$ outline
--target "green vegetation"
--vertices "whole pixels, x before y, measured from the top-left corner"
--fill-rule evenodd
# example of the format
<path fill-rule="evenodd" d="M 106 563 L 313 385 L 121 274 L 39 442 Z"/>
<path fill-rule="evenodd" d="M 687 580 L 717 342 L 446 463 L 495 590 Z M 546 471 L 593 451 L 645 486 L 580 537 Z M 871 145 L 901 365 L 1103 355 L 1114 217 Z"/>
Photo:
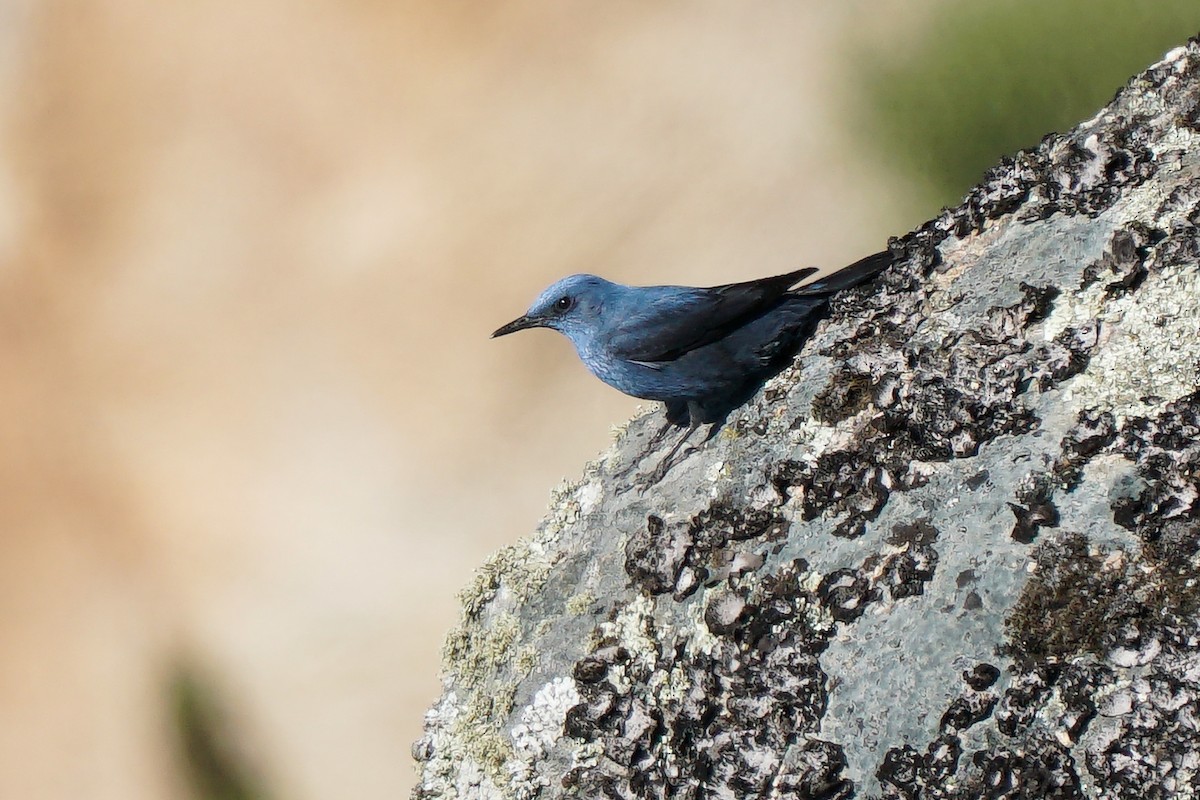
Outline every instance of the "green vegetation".
<path fill-rule="evenodd" d="M 201 680 L 194 670 L 180 667 L 172 678 L 170 686 L 170 702 L 174 725 L 179 737 L 179 750 L 191 796 L 197 800 L 266 800 L 268 796 L 263 785 L 237 744 L 235 728 L 221 709 L 213 687 Z"/>
<path fill-rule="evenodd" d="M 1195 0 L 993 0 L 989 2 L 944 2 L 929 14 L 923 27 L 897 36 L 919 36 L 919 42 L 902 41 L 903 58 L 880 46 L 858 58 L 864 69 L 861 111 L 857 124 L 890 165 L 899 170 L 931 208 L 913 208 L 916 217 L 925 218 L 939 205 L 953 205 L 1002 156 L 1034 145 L 1048 132 L 1066 130 L 1097 112 L 1129 78 L 1200 31 L 1200 3 Z"/>

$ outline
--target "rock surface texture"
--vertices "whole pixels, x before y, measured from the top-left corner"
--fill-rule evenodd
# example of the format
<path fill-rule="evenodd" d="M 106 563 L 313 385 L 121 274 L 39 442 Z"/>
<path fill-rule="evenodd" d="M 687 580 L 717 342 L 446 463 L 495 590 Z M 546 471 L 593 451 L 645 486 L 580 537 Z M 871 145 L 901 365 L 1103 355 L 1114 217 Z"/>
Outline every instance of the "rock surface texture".
<path fill-rule="evenodd" d="M 444 695 L 426 717 L 426 734 L 413 748 L 422 770 L 415 798 L 1176 798 L 1200 795 L 1200 124 L 1200 43 L 1193 41 L 1137 77 L 1096 117 L 1000 164 L 960 205 L 890 245 L 901 260 L 874 287 L 845 295 L 794 363 L 730 419 L 725 431 L 674 467 L 661 484 L 631 489 L 616 475 L 643 452 L 659 421 L 657 412 L 633 420 L 607 455 L 555 495 L 550 514 L 535 535 L 495 556 L 465 593 L 462 622 L 447 640 Z"/>

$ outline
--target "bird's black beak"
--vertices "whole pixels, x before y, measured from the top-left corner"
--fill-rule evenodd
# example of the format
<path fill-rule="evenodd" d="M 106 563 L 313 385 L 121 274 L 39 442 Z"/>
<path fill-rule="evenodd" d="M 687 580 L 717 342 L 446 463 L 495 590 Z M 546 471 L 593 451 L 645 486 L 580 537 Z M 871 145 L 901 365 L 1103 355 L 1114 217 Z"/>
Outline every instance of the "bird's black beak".
<path fill-rule="evenodd" d="M 522 330 L 535 327 L 541 327 L 545 324 L 539 319 L 530 317 L 525 315 L 499 328 L 491 334 L 491 338 L 495 338 L 513 333 Z"/>

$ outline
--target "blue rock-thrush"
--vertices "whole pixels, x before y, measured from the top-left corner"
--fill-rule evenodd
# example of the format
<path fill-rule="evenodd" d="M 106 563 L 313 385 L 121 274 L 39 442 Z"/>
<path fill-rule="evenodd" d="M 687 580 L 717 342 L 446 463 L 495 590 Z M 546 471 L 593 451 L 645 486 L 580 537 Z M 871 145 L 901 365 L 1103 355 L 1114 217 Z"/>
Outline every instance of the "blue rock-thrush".
<path fill-rule="evenodd" d="M 777 276 L 707 288 L 676 286 L 635 287 L 614 283 L 590 274 L 578 274 L 563 278 L 542 292 L 526 314 L 493 332 L 493 338 L 533 327 L 551 328 L 568 337 L 586 367 L 601 380 L 633 397 L 664 401 L 669 425 L 688 425 L 687 432 L 661 462 L 659 478 L 673 455 L 701 423 L 720 423 L 791 359 L 827 312 L 832 295 L 868 281 L 892 264 L 891 254 L 883 251 L 798 288 L 791 288 L 819 270 L 812 267 Z"/>

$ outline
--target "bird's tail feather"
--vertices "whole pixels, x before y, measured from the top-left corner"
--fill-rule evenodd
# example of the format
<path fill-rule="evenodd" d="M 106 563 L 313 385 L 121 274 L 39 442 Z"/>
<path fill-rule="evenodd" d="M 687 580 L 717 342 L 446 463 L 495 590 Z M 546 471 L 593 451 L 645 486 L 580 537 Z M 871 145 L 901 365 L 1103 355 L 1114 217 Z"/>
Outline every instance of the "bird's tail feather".
<path fill-rule="evenodd" d="M 859 285 L 875 277 L 893 263 L 893 257 L 890 251 L 884 251 L 866 257 L 833 273 L 792 290 L 793 295 L 807 296 L 830 295 Z"/>

